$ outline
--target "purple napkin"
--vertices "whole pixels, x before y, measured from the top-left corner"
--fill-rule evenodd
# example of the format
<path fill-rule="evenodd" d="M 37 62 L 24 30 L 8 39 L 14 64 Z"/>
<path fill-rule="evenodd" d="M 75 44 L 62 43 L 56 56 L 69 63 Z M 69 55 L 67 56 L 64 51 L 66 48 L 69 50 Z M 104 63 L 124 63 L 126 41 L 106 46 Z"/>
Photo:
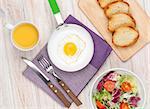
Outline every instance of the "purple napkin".
<path fill-rule="evenodd" d="M 71 15 L 66 19 L 65 23 L 72 24 L 76 24 L 81 26 L 85 28 L 91 35 L 93 39 L 95 48 L 93 59 L 91 61 L 85 68 L 79 71 L 71 73 L 68 73 L 60 70 L 53 65 L 48 57 L 47 50 L 47 45 L 45 45 L 45 46 L 35 58 L 33 61 L 50 79 L 53 83 L 54 84 L 60 89 L 67 98 L 68 100 L 72 102 L 72 100 L 68 97 L 64 91 L 54 79 L 51 75 L 45 72 L 38 63 L 37 58 L 38 58 L 42 55 L 45 56 L 54 67 L 55 72 L 60 76 L 62 80 L 66 83 L 75 94 L 76 95 L 78 96 L 80 93 L 85 87 L 92 78 L 96 73 L 98 70 L 103 64 L 109 55 L 112 50 L 110 46 L 102 39 L 96 34 L 80 22 L 72 16 Z M 48 87 L 36 74 L 31 68 L 27 67 L 27 68 L 23 73 L 24 76 L 30 80 L 36 85 L 39 87 L 50 96 L 57 102 L 63 106 L 64 106 L 63 104 Z"/>

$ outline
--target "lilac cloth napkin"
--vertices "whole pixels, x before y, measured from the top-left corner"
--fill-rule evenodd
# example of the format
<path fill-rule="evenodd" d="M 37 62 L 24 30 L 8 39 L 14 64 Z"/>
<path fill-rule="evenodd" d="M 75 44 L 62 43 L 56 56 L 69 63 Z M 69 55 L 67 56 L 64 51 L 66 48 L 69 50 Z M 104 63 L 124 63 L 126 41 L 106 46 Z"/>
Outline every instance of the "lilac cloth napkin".
<path fill-rule="evenodd" d="M 59 75 L 62 79 L 70 88 L 75 94 L 75 95 L 79 95 L 80 93 L 85 87 L 92 78 L 96 73 L 98 70 L 103 64 L 109 55 L 112 50 L 110 46 L 102 39 L 96 34 L 80 22 L 72 16 L 71 15 L 66 19 L 65 23 L 72 24 L 76 24 L 81 26 L 85 28 L 91 35 L 93 39 L 95 48 L 93 59 L 91 61 L 85 68 L 79 71 L 71 73 L 68 73 L 60 70 L 53 65 L 48 57 L 47 50 L 47 45 L 45 46 L 35 58 L 33 61 L 50 79 L 53 83 L 54 84 L 60 89 L 67 98 L 68 100 L 72 102 L 72 100 L 68 97 L 64 91 L 54 79 L 51 75 L 45 72 L 38 63 L 37 58 L 38 58 L 42 55 L 45 56 L 54 67 L 55 72 Z M 33 82 L 33 83 L 39 87 L 50 96 L 57 102 L 63 106 L 64 106 L 60 100 L 57 97 L 48 87 L 38 76 L 31 68 L 27 67 L 27 68 L 23 73 L 24 76 Z"/>

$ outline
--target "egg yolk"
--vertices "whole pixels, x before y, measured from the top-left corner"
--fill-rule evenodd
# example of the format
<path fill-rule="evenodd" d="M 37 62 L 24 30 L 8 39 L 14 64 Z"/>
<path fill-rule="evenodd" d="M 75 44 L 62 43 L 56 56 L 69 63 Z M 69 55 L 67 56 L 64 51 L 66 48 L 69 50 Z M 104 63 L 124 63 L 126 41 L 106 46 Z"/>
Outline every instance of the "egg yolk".
<path fill-rule="evenodd" d="M 74 56 L 77 50 L 77 48 L 75 44 L 71 42 L 69 42 L 65 44 L 64 49 L 64 53 L 68 56 Z"/>

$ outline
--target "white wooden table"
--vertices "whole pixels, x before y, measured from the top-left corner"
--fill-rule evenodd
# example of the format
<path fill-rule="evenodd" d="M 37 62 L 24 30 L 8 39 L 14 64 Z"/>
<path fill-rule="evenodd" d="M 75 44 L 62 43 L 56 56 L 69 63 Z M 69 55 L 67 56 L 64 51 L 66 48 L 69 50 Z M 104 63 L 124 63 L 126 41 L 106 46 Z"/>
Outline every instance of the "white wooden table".
<path fill-rule="evenodd" d="M 27 67 L 21 60 L 20 57 L 25 56 L 31 59 L 35 56 L 46 43 L 50 36 L 50 35 L 57 25 L 55 20 L 52 14 L 49 6 L 47 0 L 0 0 L 0 7 L 5 13 L 5 18 L 0 17 L 0 109 L 64 109 L 60 106 L 47 95 L 24 77 L 22 75 L 23 70 Z M 100 70 L 80 95 L 79 97 L 82 101 L 84 103 L 81 107 L 77 108 L 73 103 L 70 109 L 89 109 L 88 102 L 88 97 L 90 86 L 92 82 L 96 76 L 105 70 L 110 68 L 119 67 L 126 68 L 133 71 L 143 80 L 148 94 L 147 106 L 148 107 L 144 109 L 150 109 L 150 74 L 150 45 L 148 45 L 139 52 L 131 59 L 125 63 L 121 62 L 113 51 L 107 60 Z M 31 21 L 38 25 L 41 37 L 40 43 L 37 48 L 30 52 L 21 52 L 14 48 L 10 42 L 10 32 L 2 26 L 8 22 L 14 24 L 22 20 L 26 20 Z M 77 18 L 89 27 L 96 32 L 96 30 L 93 26 L 81 11 L 78 7 L 77 0 L 57 0 L 61 9 L 64 20 L 70 13 Z M 150 0 L 139 0 L 139 2 L 148 14 L 150 14 Z"/>

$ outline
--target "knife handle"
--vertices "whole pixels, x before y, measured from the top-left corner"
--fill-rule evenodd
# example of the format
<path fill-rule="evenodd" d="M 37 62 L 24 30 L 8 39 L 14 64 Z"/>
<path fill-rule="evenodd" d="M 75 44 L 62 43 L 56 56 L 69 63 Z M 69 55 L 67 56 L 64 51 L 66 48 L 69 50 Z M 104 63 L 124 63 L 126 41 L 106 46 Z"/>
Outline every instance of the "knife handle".
<path fill-rule="evenodd" d="M 69 108 L 71 104 L 62 93 L 59 89 L 54 86 L 51 82 L 49 82 L 47 83 L 49 87 L 57 96 L 64 104 L 67 108 Z"/>
<path fill-rule="evenodd" d="M 73 101 L 77 106 L 80 106 L 82 103 L 77 97 L 70 89 L 61 79 L 59 82 L 60 85 L 65 91 Z"/>

